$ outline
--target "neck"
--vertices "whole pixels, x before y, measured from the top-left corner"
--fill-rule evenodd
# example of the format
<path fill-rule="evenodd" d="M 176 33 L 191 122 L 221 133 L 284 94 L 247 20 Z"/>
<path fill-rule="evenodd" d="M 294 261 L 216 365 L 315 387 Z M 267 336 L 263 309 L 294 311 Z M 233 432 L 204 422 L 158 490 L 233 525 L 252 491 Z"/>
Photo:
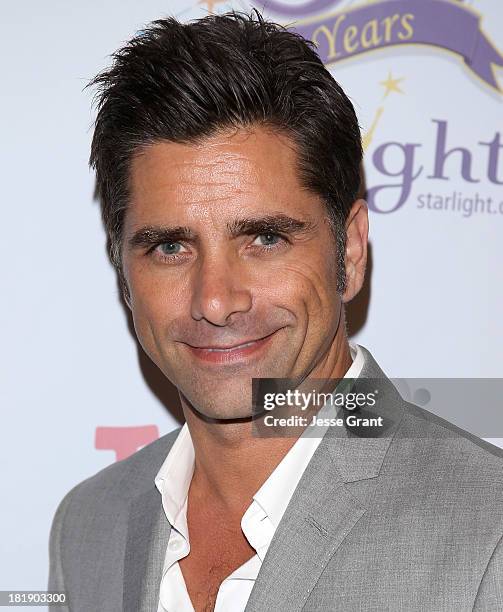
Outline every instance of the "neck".
<path fill-rule="evenodd" d="M 251 418 L 237 421 L 207 421 L 182 399 L 183 412 L 193 441 L 195 456 L 195 467 L 191 487 L 191 493 L 209 504 L 213 504 L 230 514 L 240 518 L 249 505 L 252 497 L 274 470 L 297 440 L 297 437 L 260 437 L 253 435 Z M 335 338 L 328 352 L 309 375 L 314 378 L 342 378 L 352 363 L 347 336 Z"/>

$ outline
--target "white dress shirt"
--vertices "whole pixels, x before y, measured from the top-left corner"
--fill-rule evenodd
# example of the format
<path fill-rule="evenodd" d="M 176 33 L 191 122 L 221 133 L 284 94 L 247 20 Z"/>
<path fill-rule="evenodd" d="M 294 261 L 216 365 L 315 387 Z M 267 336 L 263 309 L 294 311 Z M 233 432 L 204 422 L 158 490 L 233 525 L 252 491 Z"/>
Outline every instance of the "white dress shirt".
<path fill-rule="evenodd" d="M 327 426 L 310 426 L 303 433 L 252 498 L 252 502 L 242 517 L 241 526 L 243 533 L 256 554 L 221 582 L 215 603 L 214 612 L 243 612 L 272 538 L 302 475 L 325 433 Z M 162 498 L 162 503 L 167 519 L 172 526 L 166 552 L 161 582 L 157 612 L 195 612 L 193 608 L 178 561 L 189 554 L 190 546 L 186 515 L 188 491 L 194 469 L 194 448 L 188 427 L 185 423 L 154 480 Z M 343 378 L 357 378 L 361 372 L 364 360 L 363 353 L 359 345 L 349 342 L 353 362 Z M 323 416 L 333 410 L 331 403 L 326 403 L 317 414 Z M 304 435 L 309 428 L 309 436 Z"/>

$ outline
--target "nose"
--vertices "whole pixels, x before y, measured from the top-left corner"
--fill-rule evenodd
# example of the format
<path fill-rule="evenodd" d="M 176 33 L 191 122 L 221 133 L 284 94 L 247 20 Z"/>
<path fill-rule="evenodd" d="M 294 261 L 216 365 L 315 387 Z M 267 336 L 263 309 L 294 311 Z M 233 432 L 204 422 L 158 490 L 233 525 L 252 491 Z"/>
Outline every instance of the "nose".
<path fill-rule="evenodd" d="M 252 296 L 249 284 L 246 280 L 246 273 L 238 261 L 231 261 L 223 255 L 209 258 L 201 258 L 199 265 L 195 272 L 193 279 L 193 288 L 191 304 L 191 315 L 196 320 L 205 319 L 212 324 L 222 326 L 226 325 L 231 315 L 241 312 L 247 312 L 252 307 Z"/>

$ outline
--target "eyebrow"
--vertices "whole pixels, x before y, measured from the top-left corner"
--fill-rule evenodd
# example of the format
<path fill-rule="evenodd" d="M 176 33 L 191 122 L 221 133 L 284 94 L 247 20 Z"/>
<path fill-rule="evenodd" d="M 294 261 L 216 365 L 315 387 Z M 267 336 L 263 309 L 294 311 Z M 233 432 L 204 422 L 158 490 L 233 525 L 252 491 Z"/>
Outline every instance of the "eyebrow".
<path fill-rule="evenodd" d="M 311 233 L 317 228 L 316 224 L 310 221 L 303 221 L 284 214 L 257 216 L 231 221 L 226 224 L 227 233 L 231 239 L 243 235 L 251 235 L 269 233 L 276 233 L 294 236 L 299 236 Z M 145 226 L 138 230 L 128 239 L 129 248 L 143 248 L 160 244 L 180 241 L 191 242 L 197 242 L 198 235 L 186 226 Z"/>

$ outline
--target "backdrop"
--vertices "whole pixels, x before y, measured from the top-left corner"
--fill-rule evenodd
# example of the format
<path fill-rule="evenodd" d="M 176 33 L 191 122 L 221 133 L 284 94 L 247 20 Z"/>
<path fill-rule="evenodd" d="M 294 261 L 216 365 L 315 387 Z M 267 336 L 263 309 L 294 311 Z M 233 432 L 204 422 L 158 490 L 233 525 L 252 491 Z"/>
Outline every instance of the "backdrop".
<path fill-rule="evenodd" d="M 119 0 L 75 2 L 46 1 L 4 4 L 0 59 L 2 80 L 2 241 L 2 439 L 1 572 L 0 589 L 46 589 L 50 520 L 61 498 L 76 483 L 177 426 L 178 403 L 175 392 L 139 349 L 120 301 L 116 279 L 105 253 L 105 238 L 94 193 L 94 177 L 87 166 L 92 129 L 91 91 L 82 89 L 93 76 L 110 63 L 110 54 L 153 19 L 172 14 L 185 21 L 212 12 L 258 7 L 266 17 L 293 26 L 316 42 L 322 57 L 355 104 L 364 136 L 366 181 L 370 214 L 370 259 L 366 286 L 348 309 L 352 339 L 369 348 L 388 375 L 398 377 L 502 377 L 502 309 L 503 145 L 501 141 L 503 89 L 503 4 L 489 1 L 405 0 L 372 1 L 302 0 L 221 1 L 162 0 Z M 503 437 L 503 432 L 487 433 L 493 438 Z"/>

